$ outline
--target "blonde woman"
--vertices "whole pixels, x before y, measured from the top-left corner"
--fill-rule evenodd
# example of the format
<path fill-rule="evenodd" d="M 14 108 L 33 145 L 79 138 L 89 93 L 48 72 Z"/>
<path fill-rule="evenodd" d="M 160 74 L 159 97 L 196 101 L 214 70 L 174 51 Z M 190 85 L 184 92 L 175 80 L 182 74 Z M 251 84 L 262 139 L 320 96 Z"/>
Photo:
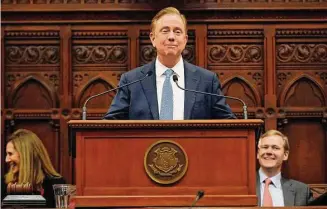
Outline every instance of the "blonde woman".
<path fill-rule="evenodd" d="M 4 197 L 6 192 L 5 190 L 8 184 L 24 184 L 28 183 L 32 186 L 33 194 L 41 194 L 46 200 L 46 207 L 55 207 L 54 193 L 52 188 L 53 184 L 61 184 L 65 183 L 63 178 L 54 168 L 52 164 L 47 151 L 42 142 L 35 133 L 24 129 L 19 129 L 12 134 L 9 138 L 6 147 L 6 162 L 9 166 L 9 172 L 5 175 L 2 195 Z"/>

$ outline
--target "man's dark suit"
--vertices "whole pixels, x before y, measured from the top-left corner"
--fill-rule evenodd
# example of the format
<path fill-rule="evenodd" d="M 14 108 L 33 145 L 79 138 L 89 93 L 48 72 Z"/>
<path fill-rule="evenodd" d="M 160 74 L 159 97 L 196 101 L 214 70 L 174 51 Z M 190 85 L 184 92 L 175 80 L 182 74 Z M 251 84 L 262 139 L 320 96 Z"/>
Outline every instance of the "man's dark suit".
<path fill-rule="evenodd" d="M 153 71 L 152 75 L 142 81 L 121 89 L 117 93 L 108 111 L 104 117 L 104 119 L 119 119 L 142 120 L 159 120 L 159 115 L 157 97 L 156 79 L 155 72 L 155 61 L 123 74 L 120 81 L 120 86 L 144 77 L 149 71 Z M 209 96 L 201 94 L 189 92 L 185 92 L 184 113 L 184 119 L 204 119 L 235 118 L 235 117 L 230 108 L 225 102 L 225 98 L 219 97 Z M 184 60 L 185 88 L 200 91 L 218 94 L 222 94 L 220 82 L 214 73 L 189 63 Z"/>
<path fill-rule="evenodd" d="M 313 200 L 312 193 L 307 185 L 301 182 L 295 180 L 283 178 L 282 176 L 281 181 L 281 183 L 283 192 L 284 200 L 284 205 L 287 206 L 304 206 L 308 204 L 309 202 Z M 257 177 L 256 192 L 258 199 L 258 206 L 261 206 L 261 201 L 260 182 L 260 178 L 258 174 Z"/>

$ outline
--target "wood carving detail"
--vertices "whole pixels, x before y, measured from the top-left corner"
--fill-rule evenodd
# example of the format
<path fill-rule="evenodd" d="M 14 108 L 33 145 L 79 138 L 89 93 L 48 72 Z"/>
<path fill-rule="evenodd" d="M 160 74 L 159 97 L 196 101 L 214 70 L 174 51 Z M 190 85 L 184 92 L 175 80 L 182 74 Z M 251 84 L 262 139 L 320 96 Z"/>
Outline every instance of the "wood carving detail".
<path fill-rule="evenodd" d="M 150 62 L 155 59 L 157 55 L 156 50 L 152 45 L 142 45 L 141 48 L 141 65 L 143 65 Z"/>
<path fill-rule="evenodd" d="M 249 63 L 253 64 L 254 63 L 258 64 L 263 62 L 263 47 L 259 45 L 212 45 L 208 47 L 208 52 L 209 64 L 222 63 Z"/>
<path fill-rule="evenodd" d="M 221 37 L 230 38 L 241 38 L 239 37 L 246 38 L 262 38 L 264 37 L 264 33 L 263 30 L 253 29 L 236 29 L 232 30 L 228 29 L 225 30 L 221 29 L 209 29 L 207 33 L 208 38 L 223 38 Z"/>
<path fill-rule="evenodd" d="M 100 39 L 98 38 L 105 39 L 109 39 L 126 38 L 127 40 L 128 34 L 127 36 L 127 31 L 123 30 L 120 31 L 116 30 L 114 31 L 73 31 L 72 34 L 73 39 Z"/>
<path fill-rule="evenodd" d="M 280 87 L 285 84 L 288 78 L 291 77 L 292 73 L 290 72 L 280 72 L 282 73 L 278 73 L 277 76 L 278 83 L 278 87 Z"/>
<path fill-rule="evenodd" d="M 279 44 L 276 46 L 276 50 L 277 56 L 276 56 L 278 64 L 285 63 L 327 63 L 327 44 Z"/>
<path fill-rule="evenodd" d="M 277 29 L 276 32 L 276 37 L 299 37 L 297 38 L 304 37 L 326 37 L 327 35 L 327 29 Z"/>
<path fill-rule="evenodd" d="M 58 46 L 6 46 L 6 63 L 9 64 L 27 64 L 31 65 L 36 64 L 41 64 L 45 65 L 49 64 L 53 65 L 54 64 L 59 64 L 60 60 L 59 52 L 60 50 Z"/>
<path fill-rule="evenodd" d="M 11 108 L 34 109 L 42 109 L 57 108 L 57 98 L 55 93 L 51 87 L 46 84 L 43 79 L 36 76 L 28 76 L 16 82 L 14 87 L 12 91 L 9 95 L 8 102 L 8 107 Z"/>
<path fill-rule="evenodd" d="M 285 88 L 280 97 L 280 105 L 282 106 L 301 107 L 321 107 L 326 106 L 326 99 L 325 97 L 323 88 L 317 83 L 313 80 L 307 76 L 302 76 L 289 84 L 289 86 Z"/>
<path fill-rule="evenodd" d="M 20 79 L 24 79 L 26 77 L 31 76 L 26 73 L 23 73 L 19 72 L 17 73 L 6 73 L 6 81 L 7 95 L 12 91 L 13 85 L 17 82 L 15 81 L 19 82 Z M 49 87 L 54 89 L 54 91 L 58 91 L 60 83 L 59 78 L 59 72 L 50 72 L 48 73 L 38 74 L 38 76 L 42 76 L 42 79 L 45 81 L 49 81 L 46 83 L 50 84 Z"/>
<path fill-rule="evenodd" d="M 54 38 L 59 39 L 59 32 L 57 31 L 5 31 L 5 35 L 6 39 L 14 39 L 31 38 L 43 38 L 52 39 Z"/>
<path fill-rule="evenodd" d="M 327 85 L 327 72 L 321 72 L 320 74 L 320 78 L 323 82 L 326 87 Z M 317 74 L 319 74 L 318 72 Z"/>
<path fill-rule="evenodd" d="M 256 91 L 254 87 L 251 86 L 248 82 L 243 79 L 239 77 L 235 77 L 231 79 L 226 81 L 225 81 L 223 85 L 223 89 L 224 95 L 233 96 L 240 98 L 250 107 L 256 107 L 261 105 L 261 101 L 260 94 Z M 237 101 L 232 100 L 228 100 L 228 104 L 233 107 L 240 107 L 240 103 Z M 232 94 L 228 92 L 233 92 L 233 94 Z"/>
<path fill-rule="evenodd" d="M 126 64 L 127 60 L 127 46 L 117 45 L 112 45 L 108 46 L 73 46 L 73 63 L 76 64 Z"/>
<path fill-rule="evenodd" d="M 108 90 L 113 88 L 115 88 L 106 81 L 100 78 L 96 78 L 98 79 L 94 79 L 86 85 L 82 91 L 76 95 L 75 100 L 75 107 L 82 107 L 85 102 L 89 97 L 94 95 Z M 88 103 L 88 107 L 91 108 L 107 108 L 111 105 L 112 100 L 116 93 L 117 92 L 113 91 L 105 95 L 103 95 L 98 98 L 92 100 Z"/>

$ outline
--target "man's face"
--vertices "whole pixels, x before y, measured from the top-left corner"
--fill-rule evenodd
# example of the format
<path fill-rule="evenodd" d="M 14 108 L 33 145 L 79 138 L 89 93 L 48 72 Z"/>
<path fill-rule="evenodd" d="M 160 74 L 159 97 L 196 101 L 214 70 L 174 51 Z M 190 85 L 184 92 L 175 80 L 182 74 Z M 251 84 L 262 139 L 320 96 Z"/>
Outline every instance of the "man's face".
<path fill-rule="evenodd" d="M 159 59 L 162 57 L 167 57 L 176 58 L 180 57 L 182 52 L 186 45 L 188 37 L 185 30 L 185 26 L 180 16 L 173 14 L 166 14 L 159 19 L 156 23 L 155 27 L 150 34 L 150 38 L 153 46 L 156 48 Z"/>
<path fill-rule="evenodd" d="M 259 163 L 263 169 L 273 170 L 279 172 L 280 172 L 282 165 L 283 161 L 287 161 L 289 152 L 285 152 L 284 146 L 284 142 L 281 136 L 275 135 L 271 136 L 263 137 L 259 143 L 258 148 L 257 158 L 259 161 Z"/>
<path fill-rule="evenodd" d="M 15 148 L 12 142 L 8 142 L 6 148 L 6 157 L 5 162 L 9 164 L 10 168 L 13 172 L 14 173 L 18 173 L 19 169 L 20 158 L 19 154 Z"/>

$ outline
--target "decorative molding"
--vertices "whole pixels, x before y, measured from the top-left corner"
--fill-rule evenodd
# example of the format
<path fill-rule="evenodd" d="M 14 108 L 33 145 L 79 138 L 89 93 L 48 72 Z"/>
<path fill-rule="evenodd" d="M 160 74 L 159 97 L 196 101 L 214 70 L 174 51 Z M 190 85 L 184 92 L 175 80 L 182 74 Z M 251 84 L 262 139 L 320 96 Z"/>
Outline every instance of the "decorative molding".
<path fill-rule="evenodd" d="M 193 63 L 194 65 L 195 61 L 195 45 L 193 44 L 190 44 L 186 45 L 186 46 L 182 53 L 183 58 L 189 62 L 189 63 Z"/>
<path fill-rule="evenodd" d="M 209 64 L 224 63 L 235 63 L 240 64 L 238 63 L 249 64 L 262 64 L 263 60 L 263 46 L 261 45 L 244 44 L 240 45 L 230 44 L 225 44 L 223 45 L 210 45 L 208 48 L 208 52 Z"/>
<path fill-rule="evenodd" d="M 327 72 L 321 72 L 319 76 L 320 78 L 323 82 L 326 87 L 327 85 Z"/>
<path fill-rule="evenodd" d="M 327 44 L 277 44 L 276 49 L 276 56 L 277 64 L 281 65 L 282 64 L 286 63 L 287 64 L 294 64 L 294 63 L 303 65 L 304 64 L 313 64 L 311 63 L 324 64 L 324 66 L 327 62 Z"/>
<path fill-rule="evenodd" d="M 239 112 L 233 111 L 234 115 L 239 119 L 243 119 L 244 117 L 244 116 L 243 112 Z M 256 116 L 255 112 L 248 111 L 247 114 L 249 119 L 255 119 L 256 117 Z"/>
<path fill-rule="evenodd" d="M 277 73 L 278 88 L 279 87 L 280 87 L 285 84 L 285 83 L 288 79 L 288 78 L 292 76 L 292 73 L 290 72 L 281 72 Z"/>
<path fill-rule="evenodd" d="M 73 64 L 77 65 L 80 64 L 127 64 L 128 48 L 128 46 L 124 45 L 97 45 L 99 46 L 89 45 L 82 46 L 80 45 L 76 45 L 72 47 L 72 56 Z"/>
<path fill-rule="evenodd" d="M 73 86 L 74 88 L 73 95 L 76 95 L 76 92 L 78 92 L 81 86 L 89 85 L 93 83 L 94 81 L 99 80 L 99 79 L 104 81 L 105 83 L 110 84 L 110 86 L 113 88 L 117 86 L 115 85 L 118 85 L 121 75 L 126 71 L 114 72 L 116 71 L 111 72 L 107 71 L 109 72 L 106 72 L 106 76 L 104 77 L 99 76 L 97 73 L 79 72 L 73 72 Z"/>
<path fill-rule="evenodd" d="M 209 29 L 207 33 L 208 38 L 223 38 L 221 37 L 228 38 L 264 38 L 264 32 L 263 30 L 253 29 L 232 29 L 234 30 L 226 29 Z"/>
<path fill-rule="evenodd" d="M 281 38 L 298 37 L 296 38 L 307 37 L 320 37 L 325 38 L 327 35 L 327 29 L 277 29 L 276 32 L 276 37 Z"/>
<path fill-rule="evenodd" d="M 136 123 L 132 121 L 128 120 L 122 120 L 118 122 L 116 121 L 101 120 L 91 121 L 85 121 L 77 120 L 75 121 L 69 121 L 68 123 L 69 127 L 74 128 L 111 128 L 115 129 L 124 128 L 181 128 L 190 129 L 195 127 L 206 128 L 204 129 L 211 128 L 254 128 L 259 127 L 263 124 L 263 120 L 247 120 L 246 122 L 243 120 L 226 120 L 212 121 L 214 120 L 208 121 L 202 121 L 200 122 L 195 120 L 191 120 L 186 123 L 182 122 L 172 122 L 150 121 L 152 122 L 144 121 L 140 121 Z"/>
<path fill-rule="evenodd" d="M 323 114 L 324 116 L 322 109 L 320 112 L 319 110 L 315 111 L 311 111 L 305 110 L 305 112 L 303 111 L 299 111 L 285 110 L 285 117 L 289 118 L 292 117 L 310 118 L 315 117 L 315 118 L 318 117 L 323 117 Z"/>
<path fill-rule="evenodd" d="M 287 83 L 283 91 L 281 92 L 279 102 L 281 107 L 282 106 L 286 106 L 290 107 L 292 106 L 309 107 L 313 107 L 313 106 L 318 108 L 326 105 L 326 102 L 324 90 L 323 86 L 315 79 L 309 75 L 300 75 Z M 311 93 L 305 92 L 309 94 L 304 97 L 300 95 L 303 94 L 303 89 L 299 90 L 299 88 L 304 84 L 309 85 L 308 90 L 309 88 L 310 92 Z M 290 105 L 289 103 L 292 99 L 296 99 L 296 104 L 294 105 L 295 104 Z M 316 100 L 314 99 L 319 99 L 319 104 L 308 103 L 309 101 L 312 102 Z"/>
<path fill-rule="evenodd" d="M 128 36 L 127 31 L 123 30 L 119 31 L 73 31 L 72 34 L 72 38 L 75 39 L 89 39 L 110 38 L 108 39 L 112 38 L 116 39 L 119 38 L 123 38 L 127 39 Z"/>
<path fill-rule="evenodd" d="M 41 38 L 52 39 L 54 38 L 59 39 L 60 37 L 59 31 L 5 31 L 5 38 L 8 39 L 18 39 L 27 38 L 31 39 L 32 38 L 36 38 L 40 39 Z"/>
<path fill-rule="evenodd" d="M 40 111 L 36 112 L 31 110 L 27 112 L 18 111 L 13 109 L 7 109 L 4 115 L 6 120 L 25 119 L 52 119 L 53 115 L 56 115 L 54 114 L 58 113 L 58 109 L 52 109 L 48 111 Z"/>
<path fill-rule="evenodd" d="M 241 94 L 236 96 L 237 97 L 242 99 L 248 106 L 255 107 L 259 106 L 262 104 L 262 100 L 260 95 L 257 89 L 246 79 L 240 76 L 235 76 L 237 77 L 231 77 L 228 79 L 223 81 L 222 84 L 223 88 L 222 90 L 226 96 L 235 96 L 233 95 L 229 94 L 229 90 L 233 85 L 237 85 L 238 91 L 239 92 L 241 92 Z M 230 101 L 232 105 L 236 103 L 239 108 L 239 102 L 234 101 Z"/>
<path fill-rule="evenodd" d="M 17 46 L 7 45 L 5 48 L 6 52 L 5 53 L 6 63 L 7 65 L 14 64 L 18 65 L 22 64 L 33 65 L 37 64 L 50 65 L 55 65 L 53 64 L 59 65 L 60 63 L 60 50 L 59 46 Z"/>
<path fill-rule="evenodd" d="M 155 59 L 157 55 L 156 50 L 152 45 L 148 44 L 149 45 L 141 45 L 140 48 L 140 61 L 141 65 L 143 65 L 150 62 Z"/>
<path fill-rule="evenodd" d="M 14 113 L 14 118 L 17 119 L 30 119 L 34 118 L 39 119 L 51 119 L 51 115 L 53 114 L 49 113 Z"/>
<path fill-rule="evenodd" d="M 10 93 L 15 82 L 28 76 L 32 76 L 32 74 L 31 73 L 27 73 L 18 72 L 14 73 L 6 73 L 5 76 L 7 78 L 6 81 L 6 85 L 7 91 L 6 89 L 6 94 Z M 60 89 L 59 88 L 60 83 L 59 76 L 59 72 L 43 72 L 36 75 L 41 76 L 46 80 L 50 82 L 48 83 L 51 84 L 54 88 L 56 90 Z"/>
<path fill-rule="evenodd" d="M 259 72 L 255 72 L 254 74 L 253 72 L 252 78 L 258 86 L 262 85 L 264 82 L 263 81 L 263 77 L 261 73 Z"/>

